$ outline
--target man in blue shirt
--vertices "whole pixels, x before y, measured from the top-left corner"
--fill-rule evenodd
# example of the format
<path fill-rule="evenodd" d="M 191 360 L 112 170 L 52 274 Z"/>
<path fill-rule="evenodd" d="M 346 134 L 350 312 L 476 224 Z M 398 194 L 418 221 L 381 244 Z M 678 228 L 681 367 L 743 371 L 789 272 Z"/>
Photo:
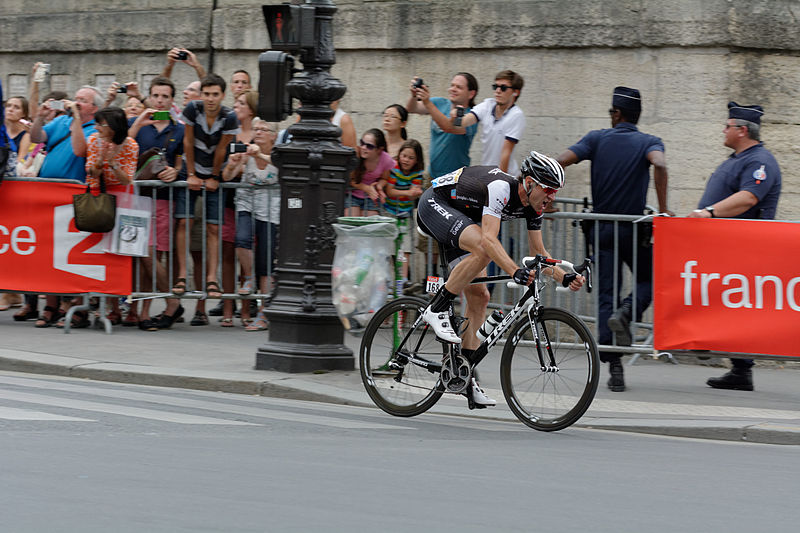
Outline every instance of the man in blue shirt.
<path fill-rule="evenodd" d="M 593 208 L 594 213 L 642 215 L 645 209 L 648 186 L 650 180 L 649 167 L 654 166 L 654 180 L 660 212 L 672 214 L 667 207 L 667 169 L 662 140 L 657 137 L 642 133 L 636 127 L 641 111 L 641 96 L 639 90 L 621 86 L 613 89 L 612 106 L 609 110 L 612 128 L 592 131 L 556 159 L 565 167 L 583 160 L 591 160 L 591 184 Z M 610 345 L 616 333 L 616 345 L 632 345 L 630 323 L 635 315 L 637 322 L 652 300 L 652 252 L 649 241 L 643 242 L 641 225 L 636 233 L 638 242 L 634 242 L 634 229 L 632 223 L 619 223 L 615 228 L 614 222 L 601 222 L 593 227 L 598 233 L 599 245 L 596 255 L 599 309 L 598 324 L 598 343 Z M 601 361 L 608 362 L 611 376 L 608 382 L 609 389 L 616 392 L 625 391 L 624 375 L 619 353 L 600 352 Z M 621 268 L 624 262 L 635 274 L 636 290 L 620 302 Z M 616 273 L 613 268 L 615 251 L 618 255 Z M 590 242 L 595 242 L 593 230 L 589 235 Z M 634 265 L 634 251 L 637 259 Z"/>
<path fill-rule="evenodd" d="M 413 79 L 411 87 L 411 95 L 406 105 L 406 109 L 410 113 L 434 115 L 439 114 L 441 118 L 449 123 L 450 110 L 454 106 L 464 107 L 467 113 L 475 105 L 474 99 L 478 91 L 478 83 L 474 76 L 465 72 L 460 72 L 455 75 L 451 81 L 448 93 L 449 98 L 437 97 L 430 98 L 430 93 L 426 84 L 418 87 L 414 83 L 418 78 Z M 469 152 L 472 141 L 477 131 L 477 125 L 469 126 L 464 134 L 456 134 L 446 133 L 433 118 L 430 124 L 431 137 L 429 174 L 432 179 L 466 166 L 470 166 L 470 159 Z"/>
<path fill-rule="evenodd" d="M 97 89 L 85 85 L 75 93 L 75 101 L 63 101 L 67 114 L 56 118 L 44 126 L 45 117 L 52 112 L 50 100 L 40 106 L 31 129 L 31 140 L 35 143 L 46 142 L 47 155 L 39 173 L 39 177 L 60 178 L 69 178 L 85 182 L 86 141 L 95 131 L 94 115 L 103 104 L 103 97 Z"/>
<path fill-rule="evenodd" d="M 781 190 L 781 172 L 776 160 L 760 141 L 760 124 L 763 108 L 757 105 L 746 106 L 728 102 L 729 116 L 724 129 L 724 145 L 735 150 L 714 172 L 709 179 L 697 209 L 687 216 L 695 218 L 713 218 L 774 219 Z M 706 384 L 715 388 L 753 391 L 752 373 L 753 359 L 735 359 L 731 360 L 733 369 L 721 377 L 708 379 Z"/>
<path fill-rule="evenodd" d="M 139 145 L 140 155 L 152 148 L 161 150 L 166 160 L 166 168 L 154 176 L 166 184 L 175 181 L 182 164 L 184 125 L 176 121 L 169 113 L 173 104 L 175 92 L 174 83 L 168 78 L 158 76 L 151 80 L 147 101 L 151 107 L 146 109 L 135 119 L 129 119 L 129 135 L 135 138 Z M 156 223 L 155 241 L 158 259 L 156 263 L 156 288 L 161 291 L 169 291 L 169 276 L 160 259 L 170 251 L 170 190 L 165 187 L 155 189 Z M 179 299 L 168 298 L 166 308 L 160 316 L 150 320 L 149 311 L 151 300 L 144 300 L 139 318 L 139 328 L 150 331 L 168 329 L 183 311 Z M 143 258 L 144 271 L 148 276 L 152 269 L 152 257 Z M 145 196 L 152 196 L 153 190 L 143 187 L 139 193 Z M 160 119 L 156 113 L 166 114 L 167 119 Z"/>

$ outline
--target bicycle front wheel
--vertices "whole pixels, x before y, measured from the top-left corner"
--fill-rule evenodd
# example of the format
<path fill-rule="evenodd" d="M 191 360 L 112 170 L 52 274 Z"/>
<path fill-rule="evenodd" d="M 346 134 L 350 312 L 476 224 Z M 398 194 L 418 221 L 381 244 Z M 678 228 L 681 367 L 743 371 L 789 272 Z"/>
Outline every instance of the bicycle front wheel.
<path fill-rule="evenodd" d="M 413 297 L 402 297 L 389 302 L 376 312 L 366 328 L 360 349 L 359 362 L 362 381 L 369 396 L 379 408 L 392 415 L 408 417 L 423 413 L 435 404 L 441 396 L 443 391 L 438 372 L 408 361 L 408 356 L 436 363 L 438 369 L 444 353 L 443 344 L 436 340 L 435 333 L 422 322 L 414 329 L 414 324 L 427 305 L 425 299 Z"/>
<path fill-rule="evenodd" d="M 526 425 L 541 431 L 556 431 L 567 427 L 576 422 L 586 411 L 594 398 L 599 383 L 599 357 L 596 342 L 586 325 L 575 315 L 565 310 L 556 308 L 543 308 L 539 315 L 539 344 L 545 364 L 543 369 L 537 350 L 537 343 L 527 317 L 519 321 L 508 336 L 501 360 L 501 382 L 504 395 L 511 410 Z M 549 339 L 556 368 L 547 368 L 551 359 L 546 347 L 545 335 Z"/>

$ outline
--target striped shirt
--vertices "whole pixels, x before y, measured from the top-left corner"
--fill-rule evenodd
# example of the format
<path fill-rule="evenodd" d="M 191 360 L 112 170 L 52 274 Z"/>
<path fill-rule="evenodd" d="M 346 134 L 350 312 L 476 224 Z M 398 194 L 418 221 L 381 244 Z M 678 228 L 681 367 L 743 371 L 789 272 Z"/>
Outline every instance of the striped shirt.
<path fill-rule="evenodd" d="M 418 171 L 408 175 L 404 175 L 401 170 L 397 168 L 390 169 L 388 184 L 398 190 L 408 191 L 413 184 L 422 187 L 422 172 Z M 385 205 L 386 210 L 391 214 L 397 216 L 408 216 L 411 212 L 414 206 L 414 200 L 408 197 L 387 197 Z"/>
<path fill-rule="evenodd" d="M 235 135 L 240 133 L 239 122 L 234 112 L 230 108 L 222 106 L 211 128 L 208 125 L 203 102 L 199 100 L 195 100 L 188 103 L 182 114 L 186 127 L 193 127 L 194 139 L 194 172 L 200 178 L 205 179 L 211 177 L 213 168 L 214 153 L 223 135 Z"/>

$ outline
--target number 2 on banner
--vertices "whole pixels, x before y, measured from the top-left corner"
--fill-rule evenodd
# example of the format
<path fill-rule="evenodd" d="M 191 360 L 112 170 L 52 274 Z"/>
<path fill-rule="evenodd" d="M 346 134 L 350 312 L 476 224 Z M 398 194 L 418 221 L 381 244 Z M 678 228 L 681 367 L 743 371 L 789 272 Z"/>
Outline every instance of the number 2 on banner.
<path fill-rule="evenodd" d="M 426 291 L 428 293 L 436 293 L 444 284 L 444 280 L 442 277 L 432 276 L 427 276 Z"/>

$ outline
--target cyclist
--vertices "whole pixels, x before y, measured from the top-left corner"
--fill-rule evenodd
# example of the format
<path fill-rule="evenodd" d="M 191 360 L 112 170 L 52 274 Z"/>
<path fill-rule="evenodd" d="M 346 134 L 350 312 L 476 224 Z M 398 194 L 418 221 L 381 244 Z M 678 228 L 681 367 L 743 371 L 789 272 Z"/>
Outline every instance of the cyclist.
<path fill-rule="evenodd" d="M 564 185 L 564 171 L 557 161 L 532 150 L 521 165 L 520 176 L 514 177 L 493 166 L 464 167 L 436 179 L 420 198 L 417 219 L 420 229 L 442 244 L 451 272 L 444 286 L 439 290 L 423 313 L 423 318 L 434 330 L 438 338 L 451 343 L 462 343 L 461 352 L 468 358 L 480 343 L 475 334 L 484 320 L 490 296 L 485 285 L 470 285 L 471 280 L 480 275 L 486 275 L 485 268 L 492 260 L 519 284 L 529 286 L 534 279 L 531 270 L 519 267 L 503 248 L 498 238 L 501 221 L 523 217 L 527 220 L 528 240 L 531 255 L 539 254 L 550 257 L 544 246 L 541 231 L 544 208 L 553 201 L 557 192 Z M 454 298 L 463 291 L 466 297 L 465 316 L 469 321 L 462 341 L 455 332 L 448 313 Z M 558 267 L 548 267 L 544 271 L 558 282 L 574 291 L 580 290 L 584 282 L 584 277 L 566 273 Z M 480 406 L 493 406 L 496 402 L 485 394 L 473 378 L 470 389 L 474 402 Z"/>

